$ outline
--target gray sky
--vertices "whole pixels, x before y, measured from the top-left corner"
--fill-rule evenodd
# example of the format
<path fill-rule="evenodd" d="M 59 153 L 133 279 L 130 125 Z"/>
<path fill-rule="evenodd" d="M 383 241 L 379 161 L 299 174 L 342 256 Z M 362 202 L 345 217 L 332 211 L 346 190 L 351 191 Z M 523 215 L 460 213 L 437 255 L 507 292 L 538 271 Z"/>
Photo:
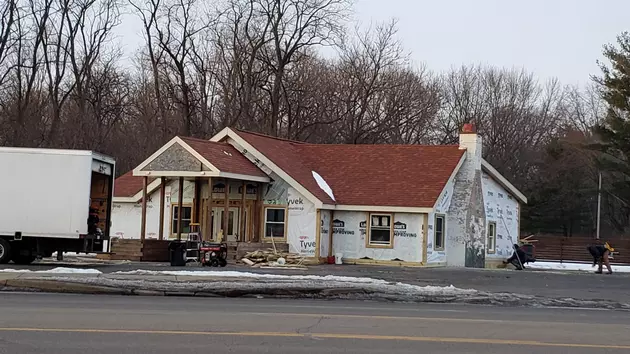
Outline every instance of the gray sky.
<path fill-rule="evenodd" d="M 393 18 L 398 18 L 399 37 L 415 63 L 424 63 L 429 69 L 440 72 L 455 66 L 480 63 L 503 67 L 524 67 L 542 80 L 557 76 L 564 84 L 585 84 L 589 82 L 589 74 L 600 74 L 595 60 L 602 58 L 601 49 L 604 44 L 614 42 L 616 35 L 625 30 L 630 30 L 630 0 L 356 0 L 355 11 L 355 20 L 362 25 L 368 25 L 372 22 L 387 21 Z M 122 42 L 129 55 L 142 41 L 138 20 L 132 16 L 125 16 L 119 32 L 126 35 Z"/>
<path fill-rule="evenodd" d="M 602 58 L 601 49 L 604 44 L 614 42 L 618 33 L 630 29 L 630 0 L 409 0 L 357 0 L 357 17 L 360 21 L 383 20 L 393 17 L 399 18 L 399 35 L 407 49 L 411 50 L 414 61 L 426 63 L 427 67 L 435 71 L 447 70 L 452 66 L 473 63 L 482 63 L 505 67 L 524 67 L 541 79 L 557 77 L 565 84 L 587 84 L 590 75 L 600 73 L 595 60 Z"/>

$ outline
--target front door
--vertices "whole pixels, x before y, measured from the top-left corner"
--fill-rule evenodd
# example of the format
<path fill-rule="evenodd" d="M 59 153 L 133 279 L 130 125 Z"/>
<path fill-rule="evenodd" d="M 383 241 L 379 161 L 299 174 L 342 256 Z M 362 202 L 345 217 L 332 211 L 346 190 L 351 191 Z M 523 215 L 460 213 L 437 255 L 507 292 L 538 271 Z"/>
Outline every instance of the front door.
<path fill-rule="evenodd" d="M 236 207 L 230 207 L 229 209 L 227 230 L 224 230 L 224 240 L 230 242 L 234 242 L 239 240 L 240 208 Z M 221 207 L 213 208 L 213 239 L 217 241 L 219 230 L 223 229 L 223 224 L 225 208 Z"/>

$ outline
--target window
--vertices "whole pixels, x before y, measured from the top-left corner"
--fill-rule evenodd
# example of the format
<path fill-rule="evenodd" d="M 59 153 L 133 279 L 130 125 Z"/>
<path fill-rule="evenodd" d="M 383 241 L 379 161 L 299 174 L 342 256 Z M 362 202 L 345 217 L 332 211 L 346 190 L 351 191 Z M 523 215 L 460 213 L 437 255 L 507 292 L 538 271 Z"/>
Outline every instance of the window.
<path fill-rule="evenodd" d="M 437 214 L 435 217 L 435 221 L 434 244 L 434 250 L 444 250 L 445 232 L 445 215 Z"/>
<path fill-rule="evenodd" d="M 487 234 L 487 253 L 491 254 L 495 253 L 496 249 L 496 222 L 490 222 L 488 223 Z"/>
<path fill-rule="evenodd" d="M 265 237 L 268 238 L 272 237 L 277 238 L 285 238 L 285 208 L 265 208 Z"/>
<path fill-rule="evenodd" d="M 182 206 L 182 212 L 183 210 L 181 222 L 182 230 L 182 234 L 188 234 L 190 231 L 190 225 L 192 218 L 192 206 Z M 178 226 L 178 219 L 179 211 L 178 205 L 173 205 L 171 215 L 171 235 L 176 236 L 178 232 L 177 228 Z"/>
<path fill-rule="evenodd" d="M 391 245 L 392 237 L 392 230 L 391 215 L 375 214 L 371 214 L 370 217 L 369 244 L 372 245 L 383 246 L 383 245 L 387 246 Z"/>

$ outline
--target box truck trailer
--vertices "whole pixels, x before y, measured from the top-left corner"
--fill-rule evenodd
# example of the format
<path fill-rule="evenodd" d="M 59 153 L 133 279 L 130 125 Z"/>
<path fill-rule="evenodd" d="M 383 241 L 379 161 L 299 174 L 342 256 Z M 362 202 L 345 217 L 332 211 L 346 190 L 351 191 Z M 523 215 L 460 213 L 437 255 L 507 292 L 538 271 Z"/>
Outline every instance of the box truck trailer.
<path fill-rule="evenodd" d="M 0 264 L 12 261 L 19 264 L 28 264 L 40 257 L 50 257 L 55 252 L 97 253 L 108 252 L 115 167 L 115 162 L 113 158 L 91 151 L 0 147 Z"/>

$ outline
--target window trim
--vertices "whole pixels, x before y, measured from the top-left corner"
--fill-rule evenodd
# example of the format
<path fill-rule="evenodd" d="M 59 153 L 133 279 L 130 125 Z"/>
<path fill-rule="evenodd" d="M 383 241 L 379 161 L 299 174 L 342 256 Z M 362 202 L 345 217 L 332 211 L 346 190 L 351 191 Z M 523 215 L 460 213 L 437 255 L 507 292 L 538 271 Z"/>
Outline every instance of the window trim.
<path fill-rule="evenodd" d="M 433 234 L 433 250 L 438 251 L 444 251 L 445 247 L 446 233 L 446 214 L 437 213 L 434 215 Z M 437 221 L 440 217 L 442 220 L 442 243 L 441 247 L 437 247 Z"/>
<path fill-rule="evenodd" d="M 262 216 L 261 221 L 262 219 L 261 232 L 262 236 L 261 239 L 269 240 L 273 239 L 274 241 L 279 240 L 279 241 L 286 240 L 287 238 L 288 213 L 287 206 L 283 205 L 279 205 L 265 204 L 262 209 Z M 266 236 L 267 212 L 268 209 L 282 209 L 284 212 L 284 222 L 281 224 L 284 224 L 284 237 L 279 237 L 275 236 L 271 237 Z M 280 224 L 281 223 L 275 222 L 270 223 Z"/>
<path fill-rule="evenodd" d="M 487 226 L 486 239 L 486 250 L 488 254 L 495 254 L 496 252 L 497 229 L 497 225 L 496 221 L 489 221 Z M 493 248 L 490 248 L 488 245 L 490 238 L 490 226 L 493 225 L 494 234 L 492 235 L 493 243 Z"/>
<path fill-rule="evenodd" d="M 373 212 L 375 213 L 368 213 L 366 223 L 366 248 L 392 249 L 394 248 L 394 213 Z M 371 236 L 372 226 L 371 224 L 372 216 L 385 216 L 389 217 L 390 223 L 390 240 L 388 244 L 382 243 L 371 243 Z"/>
<path fill-rule="evenodd" d="M 174 208 L 179 207 L 178 203 L 172 203 L 171 206 L 170 222 L 169 229 L 169 238 L 177 238 L 177 232 L 173 233 L 173 228 L 176 221 L 174 218 Z M 191 203 L 183 203 L 181 208 L 185 208 L 187 207 L 191 208 L 191 214 L 190 223 L 193 223 L 195 210 L 194 209 L 194 205 Z M 188 233 L 182 232 L 181 236 L 188 236 Z M 183 218 L 182 221 L 184 220 Z"/>

